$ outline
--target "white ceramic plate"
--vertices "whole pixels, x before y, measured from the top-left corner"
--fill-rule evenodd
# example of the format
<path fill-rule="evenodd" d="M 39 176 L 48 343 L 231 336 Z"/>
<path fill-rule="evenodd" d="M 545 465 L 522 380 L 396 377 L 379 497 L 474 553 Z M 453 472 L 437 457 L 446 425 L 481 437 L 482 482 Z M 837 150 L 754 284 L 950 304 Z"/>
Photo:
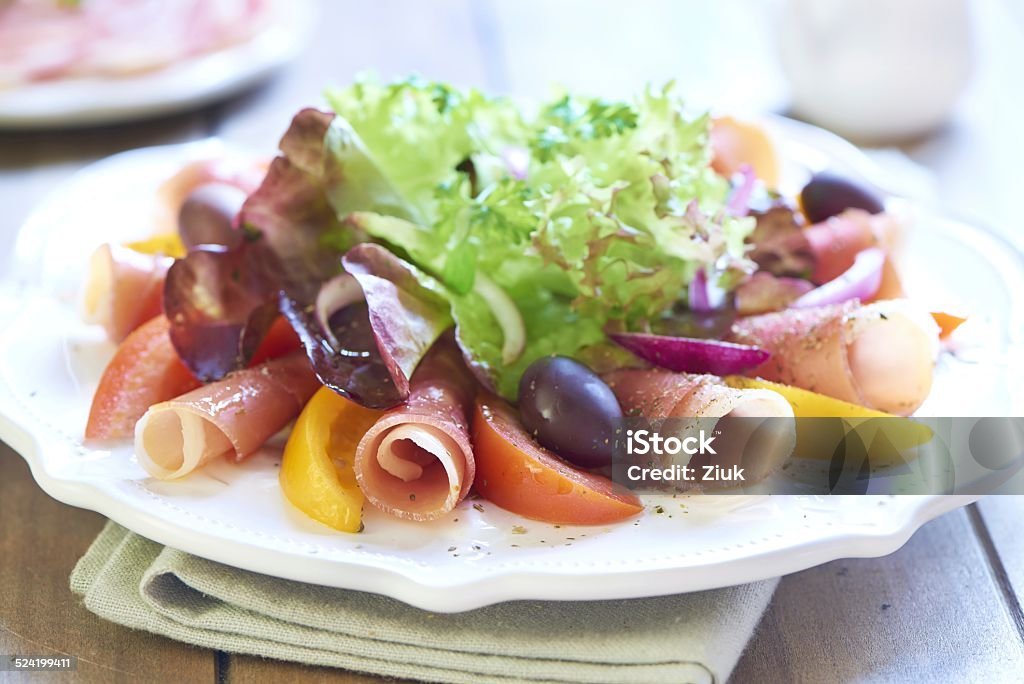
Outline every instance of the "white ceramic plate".
<path fill-rule="evenodd" d="M 647 498 L 648 510 L 639 520 L 609 527 L 559 527 L 520 519 L 484 501 L 468 501 L 445 520 L 424 524 L 401 522 L 368 510 L 362 535 L 340 534 L 304 518 L 284 500 L 276 480 L 279 450 L 267 448 L 241 465 L 216 464 L 180 482 L 150 480 L 135 461 L 130 445 L 101 451 L 81 443 L 91 394 L 113 349 L 99 330 L 79 323 L 77 303 L 87 255 L 97 243 L 142 237 L 146 233 L 153 189 L 184 162 L 223 153 L 218 141 L 185 145 L 145 149 L 122 154 L 86 168 L 35 211 L 22 230 L 14 257 L 14 270 L 0 292 L 0 436 L 26 457 L 39 484 L 58 500 L 94 510 L 158 542 L 237 567 L 302 581 L 381 593 L 432 611 L 458 611 L 515 599 L 604 599 L 659 595 L 720 587 L 786 574 L 841 557 L 886 555 L 897 548 L 925 521 L 970 501 L 965 497 L 816 497 L 812 496 Z M 1024 315 L 1011 293 L 1024 291 L 1024 269 L 1019 254 L 988 234 L 922 210 L 918 225 L 908 240 L 907 278 L 926 300 L 971 306 L 972 320 L 965 328 L 962 360 L 944 356 L 926 412 L 953 416 L 968 409 L 980 415 L 1021 415 L 1020 369 L 1009 352 L 1023 328 Z M 779 120 L 774 125 L 785 155 L 796 162 L 787 171 L 787 183 L 797 184 L 808 170 L 830 163 L 871 174 L 870 164 L 849 147 L 815 130 Z M 973 339 L 985 342 L 984 353 L 970 354 Z M 971 405 L 964 408 L 965 387 L 970 389 Z"/>
<path fill-rule="evenodd" d="M 293 58 L 301 48 L 313 22 L 314 10 L 309 0 L 277 0 L 271 4 L 271 15 L 266 27 L 247 41 L 207 54 L 183 60 L 153 71 L 137 75 L 113 78 L 85 78 L 65 79 L 29 84 L 8 90 L 0 90 L 0 129 L 33 129 L 102 124 L 139 119 L 201 106 L 236 93 L 257 82 Z"/>

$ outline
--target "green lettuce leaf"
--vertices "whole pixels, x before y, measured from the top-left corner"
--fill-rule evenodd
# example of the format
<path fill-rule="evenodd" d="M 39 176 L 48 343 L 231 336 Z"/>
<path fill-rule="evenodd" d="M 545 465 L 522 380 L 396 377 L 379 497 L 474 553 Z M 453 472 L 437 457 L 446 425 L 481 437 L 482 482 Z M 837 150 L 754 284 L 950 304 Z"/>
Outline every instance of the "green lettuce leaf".
<path fill-rule="evenodd" d="M 732 275 L 748 267 L 742 244 L 754 221 L 730 216 L 724 210 L 729 184 L 710 169 L 708 115 L 688 115 L 670 86 L 648 91 L 631 103 L 562 95 L 527 118 L 507 100 L 488 98 L 475 91 L 462 92 L 446 85 L 412 79 L 388 85 L 365 81 L 327 94 L 337 116 L 326 145 L 331 156 L 355 149 L 359 159 L 372 161 L 355 193 L 342 189 L 343 177 L 335 182 L 339 196 L 373 197 L 373 204 L 362 207 L 333 203 L 345 228 L 383 243 L 444 284 L 463 351 L 478 374 L 502 394 L 514 399 L 519 377 L 530 362 L 549 354 L 580 356 L 585 348 L 603 343 L 606 328 L 641 329 L 682 300 L 697 269 Z M 519 316 L 495 316 L 495 302 L 477 280 L 483 275 L 510 299 Z M 511 358 L 502 325 L 521 319 L 526 341 Z M 510 149 L 529 156 L 527 169 L 515 169 L 507 160 Z M 727 287 L 735 278 L 730 275 L 717 281 Z M 354 171 L 356 163 L 340 165 Z"/>
<path fill-rule="evenodd" d="M 499 157 L 504 147 L 524 138 L 526 127 L 517 108 L 507 100 L 490 98 L 475 90 L 461 91 L 449 85 L 412 78 L 385 85 L 363 78 L 348 88 L 327 90 L 326 97 L 333 109 L 357 134 L 370 152 L 377 166 L 412 207 L 417 221 L 426 225 L 435 222 L 435 192 L 439 185 L 455 183 L 462 174 L 457 167 L 476 156 Z"/>

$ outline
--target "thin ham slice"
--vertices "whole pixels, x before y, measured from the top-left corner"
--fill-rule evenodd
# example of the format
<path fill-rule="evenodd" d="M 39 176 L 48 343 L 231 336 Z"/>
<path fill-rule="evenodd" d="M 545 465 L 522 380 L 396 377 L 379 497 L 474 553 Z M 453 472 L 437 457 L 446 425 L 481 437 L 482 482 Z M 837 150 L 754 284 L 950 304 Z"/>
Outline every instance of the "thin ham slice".
<path fill-rule="evenodd" d="M 877 244 L 888 252 L 892 250 L 899 238 L 899 221 L 891 215 L 884 213 L 874 215 L 860 209 L 849 209 L 838 215 L 804 229 L 804 233 L 813 254 L 815 264 L 811 280 L 817 284 L 823 284 L 840 276 L 852 266 L 858 253 Z"/>
<path fill-rule="evenodd" d="M 0 3 L 0 89 L 43 80 L 92 77 L 109 78 L 127 76 L 160 69 L 185 59 L 212 52 L 249 40 L 272 20 L 272 6 L 265 0 L 86 0 L 79 2 L 61 2 L 57 0 L 6 0 Z"/>
<path fill-rule="evenodd" d="M 405 404 L 386 413 L 363 437 L 356 450 L 355 470 L 358 483 L 368 500 L 383 511 L 401 518 L 420 521 L 435 519 L 450 511 L 468 494 L 475 475 L 475 466 L 469 433 L 469 417 L 476 385 L 450 336 L 445 336 L 433 347 L 417 368 L 410 381 L 410 394 Z"/>
<path fill-rule="evenodd" d="M 926 312 L 916 310 L 907 300 L 891 300 L 862 305 L 856 299 L 841 304 L 790 310 L 737 319 L 728 340 L 758 346 L 772 353 L 771 359 L 747 374 L 813 391 L 867 407 L 900 415 L 908 415 L 917 409 L 929 394 L 938 346 L 938 329 Z"/>
<path fill-rule="evenodd" d="M 176 479 L 188 474 L 213 459 L 226 456 L 237 461 L 253 453 L 297 415 L 320 385 L 303 354 L 295 353 L 249 369 L 238 371 L 220 381 L 207 385 L 169 401 L 152 406 L 135 426 L 135 450 L 141 465 L 154 477 L 161 479 Z"/>
<path fill-rule="evenodd" d="M 112 341 L 120 342 L 141 324 L 162 312 L 162 296 L 164 279 L 173 259 L 166 256 L 143 254 L 119 245 L 103 244 L 92 254 L 83 303 L 83 319 L 88 323 L 101 324 Z"/>
<path fill-rule="evenodd" d="M 265 160 L 226 156 L 189 162 L 161 185 L 157 192 L 156 215 L 154 219 L 158 233 L 166 234 L 177 233 L 179 226 L 179 213 L 184 202 L 193 191 L 206 184 L 222 184 L 235 187 L 248 195 L 258 188 L 266 172 L 268 164 Z"/>
<path fill-rule="evenodd" d="M 734 293 L 736 309 L 740 316 L 764 313 L 783 309 L 814 288 L 810 281 L 788 277 L 778 277 L 766 271 L 757 271 L 737 287 Z"/>
<path fill-rule="evenodd" d="M 725 468 L 735 464 L 745 468 L 744 483 L 751 484 L 775 472 L 791 455 L 796 442 L 794 415 L 790 404 L 775 391 L 760 389 L 738 389 L 727 386 L 718 376 L 677 373 L 660 370 L 625 369 L 602 375 L 617 397 L 625 415 L 642 417 L 656 424 L 665 418 L 689 418 L 702 419 L 686 429 L 721 430 L 716 454 L 696 454 L 686 463 L 695 467 L 713 463 Z"/>

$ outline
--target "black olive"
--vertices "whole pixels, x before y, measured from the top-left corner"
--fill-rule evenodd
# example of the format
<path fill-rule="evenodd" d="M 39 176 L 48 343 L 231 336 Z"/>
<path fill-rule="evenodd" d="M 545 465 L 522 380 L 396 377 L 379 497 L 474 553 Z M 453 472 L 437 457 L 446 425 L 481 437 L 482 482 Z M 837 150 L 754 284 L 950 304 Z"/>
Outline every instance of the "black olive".
<path fill-rule="evenodd" d="M 218 245 L 230 249 L 238 246 L 242 240 L 242 233 L 233 227 L 233 222 L 246 198 L 245 193 L 237 187 L 222 183 L 209 183 L 200 186 L 189 194 L 183 203 L 179 213 L 179 233 L 185 246 L 190 250 L 201 245 Z"/>
<path fill-rule="evenodd" d="M 617 433 L 621 428 L 623 414 L 616 398 L 611 389 L 588 367 L 568 357 L 553 356 L 542 358 L 532 363 L 522 376 L 519 387 L 519 407 L 523 424 L 538 442 L 574 464 L 589 468 L 605 466 L 611 463 Z"/>
<path fill-rule="evenodd" d="M 828 172 L 815 174 L 801 191 L 800 202 L 807 219 L 812 223 L 819 223 L 852 208 L 861 209 L 873 214 L 880 213 L 885 209 L 881 199 L 873 190 L 847 178 Z"/>

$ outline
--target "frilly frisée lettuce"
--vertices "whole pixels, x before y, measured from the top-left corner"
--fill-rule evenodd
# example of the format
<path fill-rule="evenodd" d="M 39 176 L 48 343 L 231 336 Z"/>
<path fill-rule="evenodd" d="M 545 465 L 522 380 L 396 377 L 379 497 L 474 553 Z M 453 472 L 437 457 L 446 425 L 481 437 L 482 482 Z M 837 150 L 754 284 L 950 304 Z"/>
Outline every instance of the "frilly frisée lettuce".
<path fill-rule="evenodd" d="M 529 115 L 508 100 L 413 79 L 387 85 L 365 80 L 327 94 L 336 115 L 324 140 L 329 170 L 320 181 L 338 220 L 322 240 L 325 250 L 369 239 L 379 242 L 443 284 L 464 355 L 480 378 L 511 399 L 523 370 L 535 359 L 550 354 L 577 356 L 584 348 L 605 342 L 605 329 L 636 330 L 685 299 L 687 285 L 700 268 L 713 275 L 746 266 L 742 244 L 754 221 L 730 216 L 724 209 L 730 186 L 709 168 L 708 117 L 686 115 L 671 86 L 648 91 L 630 103 L 562 95 Z"/>

